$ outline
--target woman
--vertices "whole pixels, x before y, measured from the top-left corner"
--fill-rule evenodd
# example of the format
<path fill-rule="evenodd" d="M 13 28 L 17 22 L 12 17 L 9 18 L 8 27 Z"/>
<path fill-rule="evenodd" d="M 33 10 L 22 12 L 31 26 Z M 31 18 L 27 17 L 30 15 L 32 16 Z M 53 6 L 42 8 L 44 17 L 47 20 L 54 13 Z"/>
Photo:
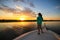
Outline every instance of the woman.
<path fill-rule="evenodd" d="M 40 34 L 40 29 L 43 34 L 42 26 L 41 28 L 42 24 L 43 18 L 41 13 L 38 13 L 37 22 L 38 34 Z"/>

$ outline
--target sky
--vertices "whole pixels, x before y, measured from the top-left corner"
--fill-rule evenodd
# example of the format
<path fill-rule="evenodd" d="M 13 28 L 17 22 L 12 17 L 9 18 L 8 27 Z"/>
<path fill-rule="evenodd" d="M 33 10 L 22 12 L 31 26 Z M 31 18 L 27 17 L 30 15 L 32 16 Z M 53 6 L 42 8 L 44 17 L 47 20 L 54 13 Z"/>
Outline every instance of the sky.
<path fill-rule="evenodd" d="M 26 20 L 35 20 L 36 19 L 39 12 L 43 15 L 44 20 L 60 20 L 60 0 L 0 0 L 0 19 L 13 19 L 18 20 L 22 18 Z"/>

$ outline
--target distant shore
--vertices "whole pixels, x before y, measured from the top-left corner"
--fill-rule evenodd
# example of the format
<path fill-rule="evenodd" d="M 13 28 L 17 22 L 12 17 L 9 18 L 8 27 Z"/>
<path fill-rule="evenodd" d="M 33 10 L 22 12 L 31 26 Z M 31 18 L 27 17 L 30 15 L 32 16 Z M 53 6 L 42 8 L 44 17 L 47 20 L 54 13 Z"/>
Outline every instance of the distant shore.
<path fill-rule="evenodd" d="M 0 22 L 36 22 L 38 20 L 0 20 Z M 60 23 L 60 20 L 43 20 L 43 22 L 55 21 L 59 21 Z"/>

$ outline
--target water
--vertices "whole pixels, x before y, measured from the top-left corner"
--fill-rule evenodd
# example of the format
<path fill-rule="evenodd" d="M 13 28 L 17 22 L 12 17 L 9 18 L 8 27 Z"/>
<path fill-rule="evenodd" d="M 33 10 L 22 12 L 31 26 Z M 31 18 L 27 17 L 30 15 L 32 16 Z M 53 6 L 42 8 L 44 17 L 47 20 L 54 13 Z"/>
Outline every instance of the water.
<path fill-rule="evenodd" d="M 27 32 L 31 31 L 36 29 L 37 25 L 37 23 L 35 22 L 8 22 L 4 23 L 0 23 L 0 39 L 3 40 L 11 40 L 24 33 Z M 59 35 L 60 35 L 60 22 L 47 22 L 43 22 L 42 26 L 44 26 L 44 23 L 45 23 L 48 30 L 51 30 L 55 32 Z"/>

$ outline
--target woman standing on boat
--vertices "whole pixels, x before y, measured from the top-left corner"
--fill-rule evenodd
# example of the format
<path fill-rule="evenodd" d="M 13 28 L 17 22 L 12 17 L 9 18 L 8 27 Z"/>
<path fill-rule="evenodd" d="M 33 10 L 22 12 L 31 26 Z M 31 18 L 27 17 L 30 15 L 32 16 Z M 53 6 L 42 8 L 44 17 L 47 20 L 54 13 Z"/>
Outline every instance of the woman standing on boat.
<path fill-rule="evenodd" d="M 41 13 L 38 13 L 37 22 L 38 34 L 40 34 L 40 30 L 43 34 L 42 25 L 43 18 Z"/>

